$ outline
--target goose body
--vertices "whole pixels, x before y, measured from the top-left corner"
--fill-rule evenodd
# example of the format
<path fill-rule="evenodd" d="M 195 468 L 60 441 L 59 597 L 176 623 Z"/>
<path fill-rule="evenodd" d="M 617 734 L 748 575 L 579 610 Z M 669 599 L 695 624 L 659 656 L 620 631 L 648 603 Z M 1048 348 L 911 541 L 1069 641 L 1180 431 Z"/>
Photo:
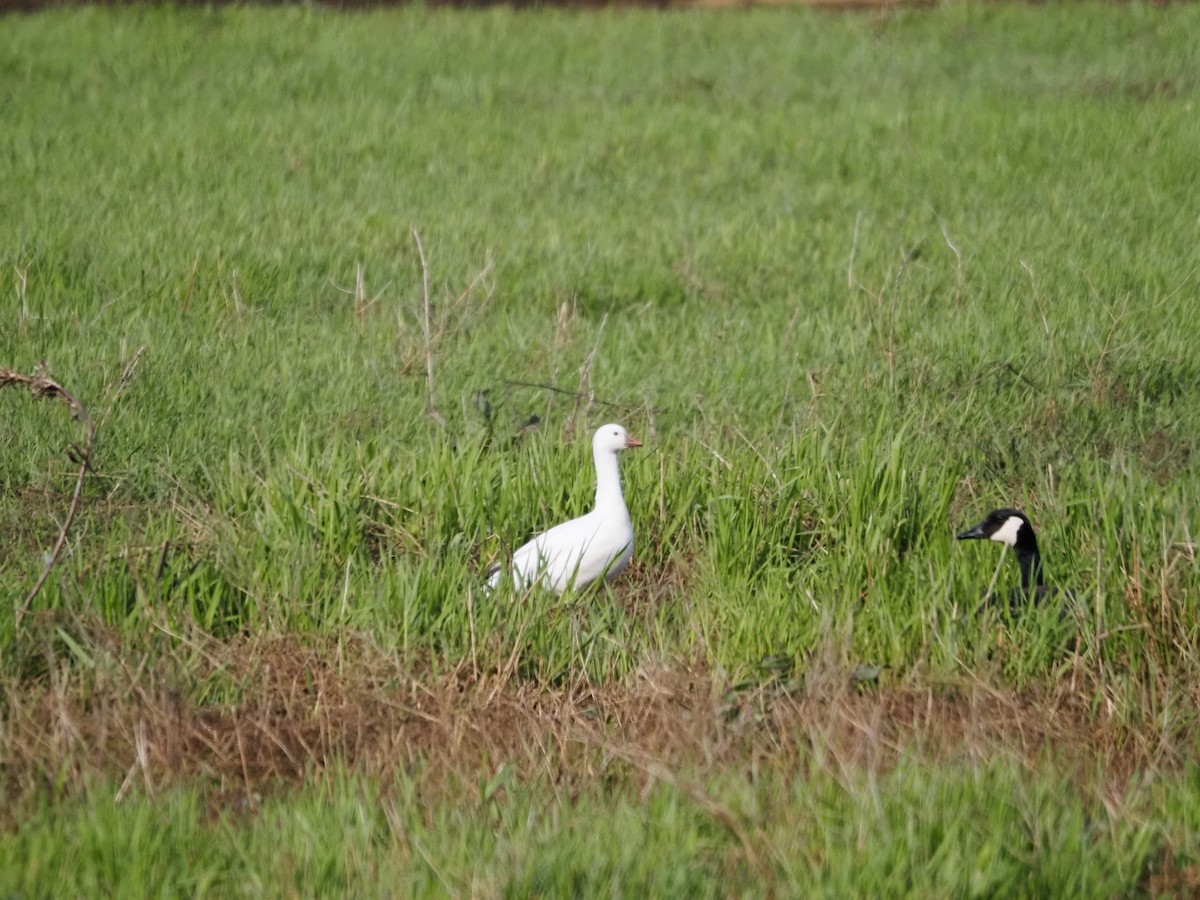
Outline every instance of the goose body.
<path fill-rule="evenodd" d="M 516 589 L 523 590 L 537 583 L 560 594 L 571 587 L 580 588 L 601 577 L 611 582 L 626 568 L 632 556 L 634 539 L 633 527 L 621 488 L 617 454 L 624 449 L 642 446 L 641 442 L 620 425 L 614 423 L 599 427 L 593 437 L 592 446 L 597 482 L 594 508 L 586 514 L 562 523 L 536 536 L 513 553 L 508 569 Z M 499 586 L 504 576 L 505 568 L 499 564 L 488 570 L 488 590 Z"/>
<path fill-rule="evenodd" d="M 981 522 L 956 536 L 958 540 L 979 539 L 990 539 L 1004 544 L 1012 549 L 1017 559 L 1021 575 L 1021 585 L 1010 593 L 1008 599 L 1010 604 L 1014 605 L 1023 601 L 1037 601 L 1057 593 L 1056 589 L 1045 584 L 1040 552 L 1035 532 L 1027 516 L 1021 511 L 1010 508 L 995 509 Z"/>

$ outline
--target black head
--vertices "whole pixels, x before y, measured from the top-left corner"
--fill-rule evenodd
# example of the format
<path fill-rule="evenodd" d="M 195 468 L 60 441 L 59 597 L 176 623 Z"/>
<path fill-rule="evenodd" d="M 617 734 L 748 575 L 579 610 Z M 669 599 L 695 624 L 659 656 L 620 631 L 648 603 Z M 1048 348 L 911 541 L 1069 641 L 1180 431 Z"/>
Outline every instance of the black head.
<path fill-rule="evenodd" d="M 957 539 L 989 539 L 1003 543 L 1010 547 L 1027 546 L 1031 543 L 1036 547 L 1036 540 L 1032 526 L 1025 514 L 1015 508 L 995 509 L 981 522 L 972 528 L 957 535 Z"/>
<path fill-rule="evenodd" d="M 1027 517 L 1021 511 L 1011 508 L 993 510 L 984 520 L 972 528 L 957 535 L 957 539 L 988 539 L 997 541 L 1011 547 L 1016 554 L 1021 570 L 1023 592 L 1028 593 L 1035 587 L 1040 587 L 1043 583 L 1041 559 L 1035 532 Z"/>

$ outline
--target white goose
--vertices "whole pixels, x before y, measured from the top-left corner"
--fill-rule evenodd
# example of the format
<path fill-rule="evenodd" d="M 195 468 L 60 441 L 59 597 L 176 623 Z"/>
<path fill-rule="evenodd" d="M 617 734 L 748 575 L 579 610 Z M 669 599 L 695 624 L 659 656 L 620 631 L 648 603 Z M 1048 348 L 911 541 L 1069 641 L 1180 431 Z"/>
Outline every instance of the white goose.
<path fill-rule="evenodd" d="M 516 589 L 521 590 L 537 583 L 560 594 L 572 586 L 580 588 L 602 576 L 611 582 L 627 567 L 632 555 L 634 535 L 630 516 L 623 497 L 616 453 L 627 448 L 640 447 L 643 443 L 616 423 L 602 426 L 595 433 L 592 444 L 597 481 L 594 509 L 587 514 L 560 524 L 538 535 L 514 552 L 509 567 Z M 488 590 L 498 587 L 503 576 L 503 568 L 498 563 L 488 571 Z"/>

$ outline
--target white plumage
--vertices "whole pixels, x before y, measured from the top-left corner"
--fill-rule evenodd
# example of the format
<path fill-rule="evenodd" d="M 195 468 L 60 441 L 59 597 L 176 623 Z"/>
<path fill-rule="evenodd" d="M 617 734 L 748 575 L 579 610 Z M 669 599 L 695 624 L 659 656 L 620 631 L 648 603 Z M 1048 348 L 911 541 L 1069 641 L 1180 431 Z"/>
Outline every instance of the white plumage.
<path fill-rule="evenodd" d="M 642 446 L 641 442 L 616 423 L 602 426 L 595 433 L 592 444 L 597 479 L 595 505 L 591 512 L 558 525 L 538 535 L 514 552 L 508 570 L 517 589 L 521 590 L 537 583 L 560 594 L 570 587 L 580 588 L 602 576 L 611 582 L 628 566 L 633 551 L 634 535 L 630 516 L 623 497 L 616 454 L 626 448 Z M 500 584 L 504 569 L 498 564 L 489 571 L 488 588 L 493 589 Z"/>

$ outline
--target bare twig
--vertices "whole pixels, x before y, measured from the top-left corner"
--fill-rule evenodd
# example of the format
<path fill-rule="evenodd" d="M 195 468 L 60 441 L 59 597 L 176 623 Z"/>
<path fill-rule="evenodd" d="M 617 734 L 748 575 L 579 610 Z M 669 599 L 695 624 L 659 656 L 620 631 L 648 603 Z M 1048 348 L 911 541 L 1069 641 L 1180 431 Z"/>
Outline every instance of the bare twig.
<path fill-rule="evenodd" d="M 582 399 L 587 396 L 577 391 L 561 388 L 551 384 L 505 379 L 501 382 L 508 386 L 535 388 L 572 397 Z M 634 412 L 636 408 L 597 398 L 592 395 L 591 399 L 592 403 L 626 413 Z"/>
<path fill-rule="evenodd" d="M 595 395 L 591 388 L 590 377 L 593 363 L 601 342 L 607 321 L 607 314 L 605 314 L 601 321 L 593 347 L 581 365 L 579 371 L 579 389 L 576 395 L 576 401 L 573 407 L 568 423 L 568 431 L 573 431 L 581 400 L 586 399 L 587 403 L 583 413 L 586 418 L 595 402 Z"/>
<path fill-rule="evenodd" d="M 714 448 L 710 446 L 702 440 L 697 439 L 699 444 L 706 449 L 722 464 L 731 471 L 734 471 L 734 466 Z"/>
<path fill-rule="evenodd" d="M 962 263 L 962 256 L 960 250 L 952 240 L 944 221 L 942 224 L 942 232 L 946 243 L 956 257 L 956 284 L 955 307 L 960 306 L 962 301 L 964 279 Z"/>
<path fill-rule="evenodd" d="M 426 281 L 425 308 L 410 314 L 415 321 L 421 321 L 421 346 L 414 349 L 405 347 L 404 357 L 399 370 L 401 375 L 407 375 L 423 358 L 426 362 L 426 368 L 444 342 L 470 326 L 479 319 L 491 300 L 494 286 L 487 281 L 493 266 L 490 258 L 457 296 L 447 294 L 445 303 L 439 308 L 435 308 L 428 293 L 429 287 Z M 400 318 L 402 326 L 409 311 L 403 309 Z M 477 302 L 476 295 L 482 285 L 484 295 Z"/>
<path fill-rule="evenodd" d="M 860 211 L 856 216 L 851 250 L 849 259 L 847 272 L 848 278 L 848 288 L 853 289 L 858 283 L 854 273 L 854 262 L 856 254 L 859 231 L 862 217 L 862 213 Z"/>
<path fill-rule="evenodd" d="M 570 338 L 571 325 L 575 318 L 576 308 L 575 302 L 569 303 L 564 301 L 560 304 L 555 321 L 555 346 L 562 346 L 568 343 Z"/>
<path fill-rule="evenodd" d="M 874 300 L 876 305 L 881 308 L 885 302 L 885 287 L 877 291 L 871 289 L 858 278 L 854 270 L 859 233 L 862 217 L 860 212 L 856 218 L 851 250 L 847 269 L 848 287 L 851 291 L 860 290 Z M 888 345 L 884 351 L 889 360 L 889 369 L 894 386 L 894 317 L 897 295 L 908 259 L 906 254 L 900 271 L 893 285 L 891 304 L 892 330 L 888 336 Z M 876 322 L 875 309 L 868 304 L 865 312 L 871 333 L 878 336 L 879 340 L 883 341 L 882 327 Z M 890 268 L 887 277 L 891 278 Z"/>
<path fill-rule="evenodd" d="M 763 465 L 767 473 L 779 487 L 781 482 L 773 466 L 759 450 L 757 446 L 747 437 L 741 429 L 734 426 L 734 432 L 747 446 L 755 455 Z"/>
<path fill-rule="evenodd" d="M 469 300 L 478 286 L 483 283 L 490 273 L 493 265 L 490 259 L 485 265 L 472 279 L 464 290 L 455 300 L 455 306 L 462 306 Z M 439 330 L 439 336 L 445 332 L 446 328 L 445 322 Z M 490 299 L 491 291 L 491 286 L 489 286 L 486 299 Z"/>
<path fill-rule="evenodd" d="M 354 310 L 357 317 L 361 318 L 365 312 L 367 306 L 365 292 L 365 274 L 363 265 L 360 263 L 356 263 L 356 277 L 354 295 Z"/>
<path fill-rule="evenodd" d="M 200 253 L 197 252 L 191 272 L 185 296 L 181 304 L 180 311 L 181 316 L 186 315 L 194 292 L 200 259 Z"/>
<path fill-rule="evenodd" d="M 1010 362 L 1005 361 L 997 363 L 988 367 L 969 383 L 973 388 L 991 376 L 1006 372 L 1018 379 L 1031 388 L 1039 388 L 1038 384 L 1032 379 Z"/>
<path fill-rule="evenodd" d="M 1048 336 L 1050 332 L 1049 324 L 1038 292 L 1034 270 L 1032 265 L 1024 260 L 1019 260 L 1020 265 L 1026 270 L 1030 277 L 1032 290 L 1035 303 L 1038 309 L 1040 317 L 1043 323 L 1044 331 Z"/>
<path fill-rule="evenodd" d="M 375 304 L 380 300 L 390 283 L 386 283 L 374 296 L 368 297 L 365 284 L 365 266 L 361 263 L 356 263 L 355 283 L 353 288 L 344 287 L 331 280 L 330 283 L 336 290 L 353 297 L 353 310 L 356 318 L 365 319 L 366 315 Z"/>
<path fill-rule="evenodd" d="M 889 363 L 889 370 L 891 382 L 894 388 L 895 376 L 895 321 L 896 307 L 902 285 L 909 263 L 913 257 L 913 251 L 904 251 L 902 255 L 901 264 L 894 282 L 889 311 L 889 325 L 887 355 Z"/>
<path fill-rule="evenodd" d="M 105 385 L 104 396 L 107 397 L 112 392 L 111 400 L 101 416 L 97 427 L 103 426 L 115 405 L 131 381 L 134 373 L 146 348 L 142 344 L 137 350 L 132 358 L 123 366 L 122 371 L 116 382 Z"/>
<path fill-rule="evenodd" d="M 232 271 L 230 280 L 232 297 L 235 306 L 235 310 L 238 320 L 243 317 L 245 310 L 237 283 L 238 269 L 234 268 Z"/>
<path fill-rule="evenodd" d="M 414 227 L 411 232 L 417 248 L 420 260 L 422 273 L 423 305 L 422 330 L 425 349 L 427 384 L 429 400 L 429 416 L 444 425 L 444 419 L 437 410 L 435 395 L 432 329 L 432 309 L 430 295 L 429 272 L 427 261 L 420 236 Z"/>
<path fill-rule="evenodd" d="M 1106 358 L 1110 351 L 1112 339 L 1128 313 L 1127 307 L 1118 314 L 1114 315 L 1111 308 L 1106 310 L 1112 324 L 1106 335 L 1103 345 L 1100 350 L 1098 357 L 1096 361 L 1095 370 L 1098 372 L 1103 365 Z"/>
<path fill-rule="evenodd" d="M 84 480 L 89 467 L 95 427 L 82 403 L 72 394 L 55 381 L 47 376 L 44 359 L 38 363 L 32 376 L 6 369 L 0 369 L 0 389 L 13 385 L 27 386 L 34 399 L 49 398 L 58 398 L 67 406 L 73 418 L 83 423 L 85 427 L 84 445 L 71 457 L 78 461 L 80 466 L 68 512 L 61 526 L 59 535 L 38 579 L 15 612 L 15 626 L 19 628 L 35 597 L 40 591 L 63 549 L 71 525 L 78 511 Z"/>

